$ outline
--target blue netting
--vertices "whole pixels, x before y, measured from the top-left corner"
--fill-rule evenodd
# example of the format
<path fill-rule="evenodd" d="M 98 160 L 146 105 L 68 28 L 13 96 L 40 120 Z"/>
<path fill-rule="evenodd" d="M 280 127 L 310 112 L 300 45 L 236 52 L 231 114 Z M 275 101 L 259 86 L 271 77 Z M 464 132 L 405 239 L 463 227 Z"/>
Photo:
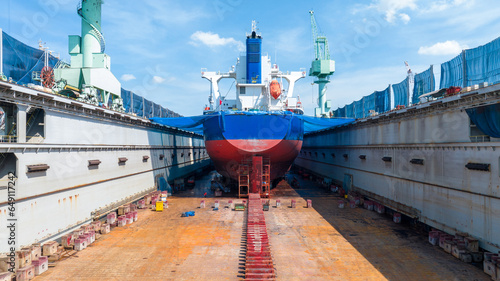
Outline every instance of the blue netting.
<path fill-rule="evenodd" d="M 32 71 L 41 71 L 44 66 L 44 53 L 43 51 L 29 46 L 15 39 L 4 32 L 2 32 L 3 38 L 2 42 L 3 44 L 3 69 L 4 75 L 8 78 L 12 78 L 17 84 L 26 84 L 30 83 L 39 84 L 41 82 L 32 80 Z M 52 69 L 59 60 L 50 54 L 49 54 L 49 65 Z"/>
<path fill-rule="evenodd" d="M 415 75 L 414 80 L 414 87 L 412 99 L 412 104 L 417 104 L 419 101 L 419 97 L 424 94 L 435 90 L 435 83 L 433 71 L 433 66 L 431 65 L 429 69 L 421 73 Z"/>
<path fill-rule="evenodd" d="M 345 108 L 346 112 L 345 117 L 350 118 L 355 118 L 354 107 L 354 103 L 352 103 L 350 104 L 345 106 Z"/>
<path fill-rule="evenodd" d="M 338 116 L 335 117 L 346 117 L 346 112 L 345 107 L 341 107 L 343 108 L 339 108 L 338 111 Z"/>
<path fill-rule="evenodd" d="M 153 110 L 153 103 L 150 101 L 145 99 L 144 101 L 145 109 L 145 113 L 144 111 L 145 117 L 150 118 L 154 117 L 152 116 Z"/>
<path fill-rule="evenodd" d="M 440 88 L 448 88 L 452 86 L 464 87 L 465 86 L 470 86 L 484 82 L 488 82 L 490 84 L 494 84 L 500 82 L 500 37 L 487 44 L 473 49 L 464 50 L 461 54 L 449 61 L 442 64 L 441 67 L 441 77 Z"/>
<path fill-rule="evenodd" d="M 370 116 L 369 110 L 375 110 L 376 100 L 376 93 L 374 93 L 370 95 L 363 98 L 364 106 L 363 117 L 367 117 Z"/>
<path fill-rule="evenodd" d="M 392 86 L 394 97 L 394 103 L 395 107 L 399 105 L 404 105 L 406 108 L 408 105 L 408 78 L 397 84 L 393 84 Z"/>
<path fill-rule="evenodd" d="M 15 39 L 4 32 L 2 32 L 3 69 L 4 75 L 19 84 L 26 84 L 31 83 L 38 84 L 41 82 L 32 80 L 32 71 L 40 71 L 44 66 L 44 51 L 31 47 Z M 180 116 L 180 115 L 142 98 L 142 97 L 122 88 L 121 91 L 121 96 L 123 100 L 123 105 L 127 113 L 134 113 L 139 116 L 143 116 L 143 103 L 147 103 L 145 114 L 147 117 L 160 116 L 160 114 L 164 117 Z M 59 60 L 49 54 L 49 66 L 53 68 Z"/>
<path fill-rule="evenodd" d="M 154 103 L 153 106 L 153 117 L 161 117 L 161 106 L 157 104 Z"/>
<path fill-rule="evenodd" d="M 500 37 L 487 44 L 473 49 L 465 50 L 466 70 L 466 86 L 470 86 L 484 82 L 488 82 L 490 84 L 494 84 L 500 82 Z"/>
<path fill-rule="evenodd" d="M 390 110 L 391 108 L 391 99 L 390 90 L 391 86 L 389 85 L 385 90 L 381 91 L 377 91 L 373 94 L 375 94 L 375 111 L 378 113 L 382 113 Z"/>
<path fill-rule="evenodd" d="M 355 118 L 363 118 L 364 116 L 363 117 L 364 108 L 363 103 L 363 99 L 359 100 L 354 102 L 354 108 Z"/>
<path fill-rule="evenodd" d="M 449 61 L 442 64 L 441 65 L 440 89 L 452 87 L 452 86 L 463 87 L 463 56 L 459 54 L 458 56 Z"/>
<path fill-rule="evenodd" d="M 132 92 L 130 91 L 124 90 L 122 87 L 121 89 L 121 97 L 123 101 L 123 107 L 125 108 L 125 112 L 130 112 L 132 101 Z"/>

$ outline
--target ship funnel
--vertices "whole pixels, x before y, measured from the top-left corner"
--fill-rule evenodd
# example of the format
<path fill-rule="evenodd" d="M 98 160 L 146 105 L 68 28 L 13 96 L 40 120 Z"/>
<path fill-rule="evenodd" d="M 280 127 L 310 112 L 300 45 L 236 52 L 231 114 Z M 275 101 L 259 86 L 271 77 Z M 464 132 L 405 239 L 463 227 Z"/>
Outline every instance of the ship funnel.
<path fill-rule="evenodd" d="M 246 43 L 246 82 L 249 83 L 260 84 L 262 80 L 261 79 L 261 50 L 262 40 L 261 36 L 257 34 L 256 22 L 252 20 L 252 31 L 251 35 L 247 36 Z"/>

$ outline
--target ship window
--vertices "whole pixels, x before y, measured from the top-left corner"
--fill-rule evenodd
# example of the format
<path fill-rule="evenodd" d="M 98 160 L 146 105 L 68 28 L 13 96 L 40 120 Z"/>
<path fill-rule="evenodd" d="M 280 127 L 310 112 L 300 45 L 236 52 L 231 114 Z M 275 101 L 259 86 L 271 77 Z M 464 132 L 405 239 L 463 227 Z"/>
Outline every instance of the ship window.
<path fill-rule="evenodd" d="M 246 46 L 248 47 L 248 52 L 251 53 L 256 53 L 260 52 L 260 44 L 258 43 L 250 43 Z"/>
<path fill-rule="evenodd" d="M 259 54 L 248 54 L 248 62 L 251 63 L 258 63 L 260 62 L 260 58 Z"/>
<path fill-rule="evenodd" d="M 240 90 L 240 95 L 245 95 L 246 93 L 246 88 L 245 87 L 241 87 Z"/>
<path fill-rule="evenodd" d="M 143 158 L 143 162 L 147 162 L 150 157 L 146 155 L 144 155 Z"/>

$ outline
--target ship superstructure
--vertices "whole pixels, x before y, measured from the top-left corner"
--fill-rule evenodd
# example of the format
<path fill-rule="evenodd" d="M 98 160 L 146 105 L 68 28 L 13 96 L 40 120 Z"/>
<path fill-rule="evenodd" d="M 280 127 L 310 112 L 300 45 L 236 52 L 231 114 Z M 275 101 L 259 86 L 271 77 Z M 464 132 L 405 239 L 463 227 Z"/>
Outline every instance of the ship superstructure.
<path fill-rule="evenodd" d="M 262 36 L 257 33 L 257 29 L 255 21 L 253 21 L 251 34 L 247 34 L 246 43 L 246 52 L 237 59 L 236 66 L 226 73 L 216 72 L 210 72 L 202 69 L 202 77 L 210 81 L 211 85 L 211 91 L 209 99 L 209 106 L 205 109 L 205 113 L 228 110 L 253 111 L 281 111 L 286 110 L 300 114 L 304 113 L 299 97 L 293 97 L 295 84 L 298 80 L 306 76 L 305 70 L 288 72 L 281 72 L 277 64 L 272 64 L 270 56 L 262 54 Z M 220 79 L 235 79 L 236 89 L 236 99 L 227 99 L 220 94 L 219 87 Z M 285 80 L 287 85 L 287 89 L 283 89 L 283 80 Z"/>

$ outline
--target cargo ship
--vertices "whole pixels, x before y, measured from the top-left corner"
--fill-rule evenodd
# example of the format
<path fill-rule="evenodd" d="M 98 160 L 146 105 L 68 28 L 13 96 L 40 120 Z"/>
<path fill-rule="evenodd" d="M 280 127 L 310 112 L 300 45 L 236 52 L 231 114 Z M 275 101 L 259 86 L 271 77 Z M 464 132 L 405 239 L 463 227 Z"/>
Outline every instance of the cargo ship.
<path fill-rule="evenodd" d="M 204 110 L 204 116 L 211 116 L 203 122 L 203 133 L 207 151 L 219 173 L 226 177 L 236 180 L 241 173 L 242 164 L 261 160 L 261 165 L 266 163 L 270 164 L 268 174 L 271 181 L 282 177 L 289 168 L 301 150 L 304 130 L 304 121 L 298 116 L 303 114 L 300 98 L 293 96 L 295 82 L 306 75 L 305 71 L 298 71 L 287 73 L 281 72 L 276 64 L 272 65 L 271 60 L 267 55 L 262 55 L 262 36 L 257 33 L 255 21 L 253 21 L 251 34 L 247 34 L 246 43 L 246 52 L 238 58 L 236 66 L 228 73 L 202 71 L 202 76 L 211 82 L 212 91 L 209 100 L 211 105 Z M 234 79 L 236 87 L 236 99 L 228 99 L 220 95 L 218 83 L 223 78 Z M 283 89 L 283 79 L 289 87 Z"/>

